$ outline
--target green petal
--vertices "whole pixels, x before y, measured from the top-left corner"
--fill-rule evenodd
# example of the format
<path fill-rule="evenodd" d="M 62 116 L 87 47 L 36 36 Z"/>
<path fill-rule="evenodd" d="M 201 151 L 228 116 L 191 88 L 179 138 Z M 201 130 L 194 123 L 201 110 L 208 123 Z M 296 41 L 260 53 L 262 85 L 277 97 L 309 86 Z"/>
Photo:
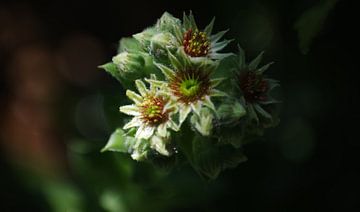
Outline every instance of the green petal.
<path fill-rule="evenodd" d="M 134 149 L 131 156 L 134 160 L 141 161 L 146 159 L 149 147 L 149 142 L 145 139 L 136 139 L 136 142 L 134 146 Z"/>
<path fill-rule="evenodd" d="M 197 102 L 191 104 L 191 107 L 195 114 L 200 115 L 200 111 L 202 106 L 202 102 L 201 101 L 197 101 Z"/>
<path fill-rule="evenodd" d="M 267 97 L 269 98 L 265 101 L 260 101 L 259 103 L 263 105 L 274 104 L 280 103 L 282 102 L 271 97 Z"/>
<path fill-rule="evenodd" d="M 178 58 L 173 55 L 169 50 L 168 53 L 168 54 L 171 65 L 177 70 L 183 70 L 184 68 L 184 67 L 178 59 Z"/>
<path fill-rule="evenodd" d="M 141 96 L 145 97 L 149 92 L 146 87 L 143 81 L 139 80 L 135 80 L 135 83 L 138 90 L 141 95 Z"/>
<path fill-rule="evenodd" d="M 239 68 L 241 69 L 245 68 L 246 64 L 245 57 L 245 53 L 244 51 L 238 43 L 239 55 L 239 59 L 238 64 L 239 62 Z"/>
<path fill-rule="evenodd" d="M 138 117 L 134 117 L 131 121 L 124 125 L 123 129 L 127 129 L 140 126 L 142 123 L 139 119 Z"/>
<path fill-rule="evenodd" d="M 209 73 L 211 73 L 216 70 L 219 65 L 219 61 L 214 61 L 210 59 L 207 57 L 198 57 L 199 59 L 203 59 L 198 61 L 202 61 L 199 64 L 198 68 Z M 195 57 L 194 59 L 196 59 Z"/>
<path fill-rule="evenodd" d="M 263 66 L 257 70 L 256 71 L 257 73 L 262 74 L 270 67 L 271 64 L 272 66 L 273 62 L 271 62 Z"/>
<path fill-rule="evenodd" d="M 190 21 L 188 17 L 184 11 L 183 13 L 183 24 L 185 29 L 187 30 L 191 28 Z"/>
<path fill-rule="evenodd" d="M 162 155 L 167 156 L 171 155 L 170 154 L 166 148 L 166 140 L 163 139 L 157 136 L 153 136 L 151 139 L 151 148 L 155 149 L 158 152 Z"/>
<path fill-rule="evenodd" d="M 280 85 L 278 80 L 270 79 L 266 79 L 267 83 L 268 81 L 269 87 L 269 91 L 270 91 L 275 88 L 279 86 L 280 86 Z"/>
<path fill-rule="evenodd" d="M 134 153 L 131 154 L 131 158 L 134 160 L 138 161 L 142 161 L 144 157 L 143 154 L 136 150 L 132 152 Z"/>
<path fill-rule="evenodd" d="M 222 60 L 226 58 L 235 55 L 232 53 L 216 53 L 212 52 L 211 54 L 210 52 L 210 57 L 213 59 L 218 60 Z"/>
<path fill-rule="evenodd" d="M 208 37 L 209 36 L 210 36 L 212 32 L 213 27 L 215 19 L 215 17 L 213 17 L 213 18 L 209 24 L 205 27 L 204 31 Z"/>
<path fill-rule="evenodd" d="M 154 90 L 156 87 L 160 87 L 168 85 L 167 84 L 166 82 L 158 80 L 148 79 L 146 79 L 144 80 L 150 84 L 151 91 L 156 91 Z"/>
<path fill-rule="evenodd" d="M 250 62 L 249 67 L 250 70 L 255 70 L 260 63 L 262 59 L 264 52 L 261 52 L 257 57 Z"/>
<path fill-rule="evenodd" d="M 164 124 L 160 124 L 157 128 L 157 132 L 159 136 L 164 137 L 167 135 L 167 127 L 166 123 L 162 123 Z"/>
<path fill-rule="evenodd" d="M 212 128 L 212 124 L 213 116 L 211 115 L 207 116 L 203 115 L 200 116 L 199 124 L 197 126 L 197 130 L 204 136 L 209 136 L 211 132 Z"/>
<path fill-rule="evenodd" d="M 211 47 L 211 51 L 216 52 L 221 50 L 227 46 L 227 45 L 233 41 L 234 40 L 224 40 L 224 41 L 213 43 L 213 45 Z"/>
<path fill-rule="evenodd" d="M 223 30 L 225 31 L 221 31 L 216 34 L 211 36 L 210 39 L 212 43 L 214 43 L 221 39 L 228 30 Z"/>
<path fill-rule="evenodd" d="M 203 102 L 203 104 L 214 111 L 215 111 L 215 107 L 211 100 L 209 96 L 205 96 L 205 98 Z"/>
<path fill-rule="evenodd" d="M 176 102 L 172 101 L 168 101 L 168 102 L 169 103 L 165 104 L 164 109 L 164 111 L 171 110 L 173 114 L 174 113 L 177 113 L 178 111 L 178 104 L 177 106 Z"/>
<path fill-rule="evenodd" d="M 174 30 L 175 36 L 178 42 L 181 43 L 183 40 L 183 36 L 184 34 L 183 29 L 182 31 L 180 27 L 176 27 Z"/>
<path fill-rule="evenodd" d="M 192 11 L 190 11 L 189 18 L 192 30 L 193 29 L 194 30 L 198 30 L 198 27 L 197 27 L 195 19 L 192 13 Z"/>
<path fill-rule="evenodd" d="M 150 74 L 150 79 L 157 80 L 157 78 L 155 74 Z"/>
<path fill-rule="evenodd" d="M 167 78 L 172 78 L 174 75 L 174 71 L 166 66 L 159 63 L 154 62 L 154 63 L 162 72 Z"/>
<path fill-rule="evenodd" d="M 148 81 L 147 80 L 147 78 L 144 78 L 146 79 L 144 80 L 150 84 L 150 92 L 155 93 L 156 91 L 156 85 L 152 83 L 151 83 Z M 150 76 L 150 80 L 156 80 L 156 75 L 155 74 L 151 74 Z"/>
<path fill-rule="evenodd" d="M 169 119 L 167 123 L 168 127 L 175 131 L 179 131 L 180 129 L 179 125 L 178 125 L 171 119 Z"/>
<path fill-rule="evenodd" d="M 258 104 L 254 104 L 254 107 L 257 112 L 264 117 L 269 119 L 273 119 L 272 118 L 271 114 L 270 114 L 266 111 L 259 105 Z"/>
<path fill-rule="evenodd" d="M 220 91 L 216 89 L 212 89 L 210 95 L 210 96 L 219 97 L 227 96 L 228 95 L 224 92 Z"/>
<path fill-rule="evenodd" d="M 138 116 L 140 115 L 139 108 L 135 105 L 125 105 L 127 106 L 122 106 L 119 108 L 120 112 L 127 114 L 127 115 Z"/>
<path fill-rule="evenodd" d="M 189 67 L 191 65 L 191 61 L 192 57 L 190 57 L 185 53 L 184 48 L 185 47 L 181 47 L 181 49 L 180 47 L 176 53 L 177 53 L 177 56 L 181 61 L 183 65 L 181 66 L 185 67 Z"/>
<path fill-rule="evenodd" d="M 179 109 L 179 119 L 180 125 L 184 122 L 188 115 L 191 111 L 191 107 L 189 105 L 185 104 L 182 106 L 183 107 Z"/>
<path fill-rule="evenodd" d="M 250 118 L 250 120 L 255 120 L 257 124 L 258 122 L 259 124 L 259 119 L 256 113 L 252 104 L 249 104 L 247 108 L 248 109 L 247 112 Z"/>
<path fill-rule="evenodd" d="M 126 92 L 126 96 L 130 99 L 136 103 L 134 104 L 140 104 L 143 100 L 143 98 L 141 96 L 130 90 L 127 90 Z"/>
<path fill-rule="evenodd" d="M 204 136 L 209 136 L 211 132 L 212 128 L 212 124 L 213 116 L 211 112 L 206 108 L 204 108 L 200 111 L 200 115 L 198 115 L 194 114 L 191 118 L 191 122 L 192 124 L 198 132 Z"/>
<path fill-rule="evenodd" d="M 172 98 L 173 97 L 169 95 L 173 95 L 168 91 L 167 87 L 162 86 L 162 87 L 159 88 L 159 90 L 157 90 L 156 95 L 158 98 L 159 96 Z"/>
<path fill-rule="evenodd" d="M 211 86 L 211 87 L 215 87 L 219 85 L 220 83 L 226 79 L 227 78 L 215 78 L 210 80 Z"/>
<path fill-rule="evenodd" d="M 149 139 L 153 134 L 155 129 L 154 127 L 146 126 L 140 126 L 137 131 L 135 137 L 136 138 L 141 139 L 141 138 L 145 139 Z"/>

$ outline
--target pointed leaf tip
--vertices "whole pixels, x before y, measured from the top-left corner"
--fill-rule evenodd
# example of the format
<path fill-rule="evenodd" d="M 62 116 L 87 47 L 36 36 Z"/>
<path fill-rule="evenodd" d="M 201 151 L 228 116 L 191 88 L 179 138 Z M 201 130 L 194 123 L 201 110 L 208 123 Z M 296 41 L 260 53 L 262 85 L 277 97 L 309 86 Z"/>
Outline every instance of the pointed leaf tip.
<path fill-rule="evenodd" d="M 118 128 L 112 133 L 106 145 L 105 146 L 101 151 L 102 152 L 109 151 L 113 151 L 126 153 L 130 151 L 131 147 L 131 143 L 134 141 L 130 138 L 132 137 L 126 137 L 124 132 L 122 129 Z"/>
<path fill-rule="evenodd" d="M 250 62 L 249 67 L 250 70 L 255 70 L 260 63 L 262 59 L 264 52 L 263 50 L 257 57 Z"/>

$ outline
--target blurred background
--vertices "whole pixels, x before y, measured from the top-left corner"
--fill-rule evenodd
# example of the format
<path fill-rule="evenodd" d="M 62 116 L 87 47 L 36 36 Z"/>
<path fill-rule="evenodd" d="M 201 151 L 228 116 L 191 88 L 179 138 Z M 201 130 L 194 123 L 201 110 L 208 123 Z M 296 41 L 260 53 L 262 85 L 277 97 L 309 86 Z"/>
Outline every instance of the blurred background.
<path fill-rule="evenodd" d="M 271 0 L 171 1 L 125 1 L 115 0 L 91 1 L 79 0 L 29 1 L 0 1 L 0 131 L 0 211 L 111 211 L 115 212 L 140 211 L 348 211 L 360 207 L 360 166 L 357 160 L 360 148 L 357 130 L 359 119 L 357 64 L 355 46 L 357 37 L 354 32 L 358 15 L 354 2 L 342 0 Z M 112 131 L 123 124 L 117 107 L 126 101 L 121 84 L 96 66 L 111 60 L 116 51 L 119 39 L 134 34 L 151 25 L 166 11 L 177 17 L 182 17 L 182 11 L 193 11 L 200 25 L 204 26 L 216 15 L 215 30 L 230 29 L 225 38 L 237 40 L 227 49 L 236 52 L 236 41 L 246 50 L 249 59 L 257 55 L 261 50 L 266 50 L 264 62 L 276 62 L 268 71 L 268 76 L 280 80 L 282 86 L 277 90 L 282 101 L 280 126 L 268 130 L 263 138 L 244 147 L 249 160 L 235 169 L 224 171 L 216 181 L 204 182 L 188 166 L 180 167 L 169 173 L 155 168 L 149 164 L 132 161 L 127 154 L 99 153 Z"/>

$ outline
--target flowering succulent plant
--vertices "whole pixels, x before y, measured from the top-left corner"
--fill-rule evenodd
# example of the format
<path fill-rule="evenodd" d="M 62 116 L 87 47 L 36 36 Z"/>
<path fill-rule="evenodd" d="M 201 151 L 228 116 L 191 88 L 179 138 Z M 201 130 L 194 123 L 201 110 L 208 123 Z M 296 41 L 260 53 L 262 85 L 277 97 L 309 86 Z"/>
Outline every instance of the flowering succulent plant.
<path fill-rule="evenodd" d="M 239 47 L 238 54 L 220 53 L 232 40 L 221 40 L 226 31 L 213 34 L 214 18 L 202 31 L 198 27 L 192 13 L 188 15 L 184 14 L 182 21 L 165 12 L 155 25 L 146 29 L 130 38 L 121 38 L 118 53 L 110 63 L 100 66 L 119 81 L 126 90 L 126 96 L 134 103 L 120 107 L 120 112 L 128 115 L 130 119 L 122 128 L 118 128 L 111 136 L 103 151 L 114 151 L 128 153 L 137 161 L 149 161 L 156 165 L 164 165 L 172 167 L 186 160 L 201 177 L 214 180 L 223 169 L 237 166 L 241 162 L 247 160 L 242 151 L 244 144 L 261 135 L 264 129 L 278 123 L 274 111 L 275 100 L 270 96 L 270 91 L 278 85 L 277 81 L 266 78 L 263 73 L 272 63 L 258 67 L 262 57 L 262 53 L 247 65 L 245 58 L 245 52 Z"/>

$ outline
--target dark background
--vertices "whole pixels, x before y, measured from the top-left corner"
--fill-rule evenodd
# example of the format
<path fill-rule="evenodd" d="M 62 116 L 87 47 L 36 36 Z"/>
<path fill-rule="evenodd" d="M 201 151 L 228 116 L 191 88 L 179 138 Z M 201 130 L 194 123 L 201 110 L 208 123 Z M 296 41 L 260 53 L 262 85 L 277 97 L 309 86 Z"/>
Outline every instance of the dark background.
<path fill-rule="evenodd" d="M 180 169 L 162 179 L 170 186 L 171 194 L 160 194 L 166 190 L 158 189 L 162 183 L 153 183 L 151 187 L 142 187 L 148 179 L 141 179 L 141 174 L 134 174 L 131 183 L 147 190 L 149 195 L 168 196 L 157 199 L 160 211 L 350 211 L 359 207 L 360 183 L 358 156 L 360 148 L 357 130 L 359 124 L 358 81 L 357 38 L 355 33 L 359 16 L 355 2 L 340 0 L 324 14 L 326 1 L 247 0 L 195 1 L 62 1 L 14 1 L 0 2 L 0 75 L 1 93 L 0 110 L 1 114 L 0 199 L 0 211 L 61 211 L 54 208 L 58 199 L 71 194 L 66 192 L 57 194 L 58 187 L 42 182 L 67 182 L 79 189 L 86 206 L 95 201 L 97 192 L 91 193 L 91 189 L 100 190 L 107 178 L 114 178 L 110 172 L 89 182 L 76 173 L 86 170 L 70 162 L 75 158 L 69 153 L 78 139 L 92 143 L 93 152 L 102 146 L 113 129 L 121 124 L 117 119 L 117 107 L 122 100 L 123 90 L 114 79 L 95 67 L 110 60 L 116 54 L 117 42 L 122 37 L 130 36 L 155 23 L 165 10 L 180 18 L 183 11 L 192 10 L 200 25 L 204 26 L 216 15 L 215 30 L 230 29 L 225 38 L 236 38 L 251 59 L 262 50 L 266 51 L 264 62 L 275 61 L 268 74 L 282 83 L 278 92 L 281 99 L 281 122 L 277 128 L 269 129 L 264 138 L 245 147 L 245 152 L 249 160 L 235 169 L 223 172 L 217 180 L 209 183 L 197 180 L 198 176 L 187 169 Z M 298 36 L 299 32 L 315 32 L 307 51 Z M 94 153 L 88 157 L 102 166 L 102 159 L 110 156 Z M 152 167 L 127 160 L 127 164 L 151 171 Z M 310 10 L 310 16 L 299 28 L 295 24 Z M 104 211 L 99 207 L 87 206 L 85 211 Z M 317 20 L 324 20 L 320 27 L 312 27 Z M 165 207 L 160 206 L 162 201 L 174 202 Z M 138 205 L 144 204 L 142 210 L 146 211 L 146 203 L 139 200 Z M 236 42 L 227 50 L 236 51 Z M 91 171 L 103 172 L 95 166 Z M 63 204 L 68 204 L 72 201 L 65 198 Z M 177 182 L 182 186 L 181 191 L 176 186 Z M 103 103 L 107 109 L 99 110 Z"/>

